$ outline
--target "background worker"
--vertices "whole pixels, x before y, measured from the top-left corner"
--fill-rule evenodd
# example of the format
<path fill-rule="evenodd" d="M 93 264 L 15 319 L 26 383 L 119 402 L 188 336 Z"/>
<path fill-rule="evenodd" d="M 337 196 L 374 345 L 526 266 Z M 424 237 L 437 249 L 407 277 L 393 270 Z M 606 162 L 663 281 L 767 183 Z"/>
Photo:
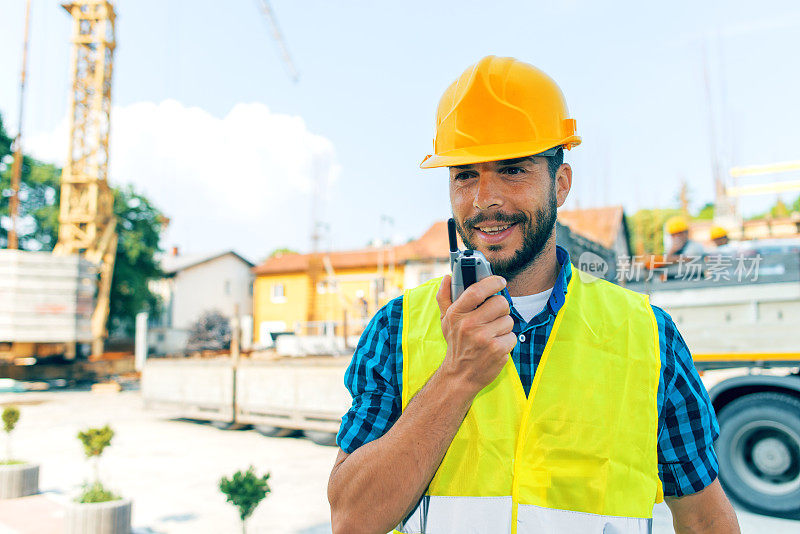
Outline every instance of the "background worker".
<path fill-rule="evenodd" d="M 735 245 L 729 241 L 727 230 L 720 226 L 714 225 L 710 231 L 710 237 L 714 244 L 714 248 L 706 253 L 704 260 L 706 271 L 706 277 L 717 280 L 722 279 L 732 279 L 736 272 L 737 267 L 736 258 L 740 255 Z"/>
<path fill-rule="evenodd" d="M 670 235 L 670 247 L 667 253 L 667 261 L 677 262 L 681 257 L 686 258 L 702 257 L 705 251 L 703 246 L 699 243 L 689 238 L 689 227 L 688 222 L 684 216 L 675 216 L 668 219 L 665 226 L 668 234 Z"/>
<path fill-rule="evenodd" d="M 538 69 L 513 59 L 488 56 L 465 71 L 446 91 L 439 104 L 434 153 L 423 161 L 422 168 L 449 166 L 451 208 L 464 244 L 485 254 L 496 274 L 470 286 L 455 302 L 451 301 L 449 275 L 409 290 L 379 310 L 363 334 L 344 379 L 354 399 L 337 437 L 340 448 L 328 485 L 334 533 L 383 533 L 393 528 L 410 533 L 558 533 L 649 532 L 653 505 L 664 493 L 678 533 L 738 533 L 737 519 L 716 478 L 718 466 L 712 444 L 719 431 L 711 404 L 694 368 L 691 356 L 670 317 L 640 295 L 577 271 L 555 239 L 556 209 L 565 202 L 572 183 L 572 168 L 563 162 L 563 150 L 580 144 L 559 86 Z"/>
<path fill-rule="evenodd" d="M 705 254 L 705 250 L 701 243 L 689 239 L 689 226 L 686 218 L 680 215 L 669 218 L 665 226 L 670 238 L 670 246 L 663 262 L 668 265 L 665 270 L 667 278 L 689 277 L 696 278 L 702 277 L 703 267 L 703 258 Z"/>
<path fill-rule="evenodd" d="M 710 237 L 714 244 L 717 249 L 724 246 L 729 244 L 729 239 L 728 235 L 727 230 L 722 227 L 716 225 L 711 227 L 710 233 Z"/>

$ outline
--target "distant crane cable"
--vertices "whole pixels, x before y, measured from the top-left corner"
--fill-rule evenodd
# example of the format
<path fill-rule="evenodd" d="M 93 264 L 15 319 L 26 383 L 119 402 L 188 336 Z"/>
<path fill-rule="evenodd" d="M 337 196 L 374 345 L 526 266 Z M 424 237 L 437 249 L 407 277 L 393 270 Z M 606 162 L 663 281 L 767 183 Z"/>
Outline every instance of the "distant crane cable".
<path fill-rule="evenodd" d="M 273 36 L 279 47 L 283 61 L 285 62 L 288 68 L 291 79 L 295 83 L 299 80 L 299 76 L 290 56 L 278 24 L 268 0 L 260 0 L 261 9 L 271 28 Z"/>
<path fill-rule="evenodd" d="M 20 186 L 22 169 L 22 142 L 23 120 L 24 103 L 29 34 L 30 0 L 27 0 L 26 5 L 22 62 L 20 84 L 19 113 L 18 132 L 13 145 L 13 160 L 11 182 L 12 193 L 9 202 L 9 213 L 11 221 L 11 227 L 7 235 L 7 249 L 15 250 L 19 248 L 17 228 L 18 226 Z"/>

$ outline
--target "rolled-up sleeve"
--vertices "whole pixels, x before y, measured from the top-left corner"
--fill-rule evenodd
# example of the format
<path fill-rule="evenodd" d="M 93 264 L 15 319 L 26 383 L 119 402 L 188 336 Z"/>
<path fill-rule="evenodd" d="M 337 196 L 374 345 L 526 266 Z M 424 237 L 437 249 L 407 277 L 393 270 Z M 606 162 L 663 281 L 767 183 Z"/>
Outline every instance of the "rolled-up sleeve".
<path fill-rule="evenodd" d="M 719 434 L 718 424 L 711 401 L 694 365 L 689 349 L 671 318 L 666 312 L 654 306 L 654 312 L 658 321 L 662 356 L 662 391 L 658 392 L 662 398 L 659 426 L 658 447 L 659 472 L 665 495 L 678 497 L 698 492 L 713 482 L 717 477 L 719 466 L 713 444 Z"/>
<path fill-rule="evenodd" d="M 344 416 L 337 437 L 337 443 L 344 452 L 351 453 L 361 446 L 380 437 L 387 432 L 398 418 L 401 412 L 401 397 L 399 383 L 399 326 L 401 322 L 402 304 L 402 297 L 398 297 L 387 304 L 376 313 L 362 334 L 344 378 L 345 385 L 353 399 L 351 407 Z"/>

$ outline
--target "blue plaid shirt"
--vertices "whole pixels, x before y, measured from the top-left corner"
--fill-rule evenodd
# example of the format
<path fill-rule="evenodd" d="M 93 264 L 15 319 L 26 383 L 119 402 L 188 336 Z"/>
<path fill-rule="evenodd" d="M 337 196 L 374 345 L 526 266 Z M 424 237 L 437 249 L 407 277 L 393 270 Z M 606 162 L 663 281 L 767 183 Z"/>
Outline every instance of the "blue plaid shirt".
<path fill-rule="evenodd" d="M 669 315 L 658 307 L 652 306 L 657 321 L 660 341 L 661 372 L 657 396 L 659 412 L 658 433 L 658 468 L 665 496 L 681 496 L 699 491 L 715 480 L 719 464 L 712 444 L 719 434 L 718 424 L 708 395 L 698 376 L 689 350 Z M 401 346 L 402 296 L 392 300 L 376 313 L 363 333 L 345 375 L 345 384 L 353 398 L 352 406 L 343 418 L 337 438 L 339 448 L 349 453 L 386 433 L 401 414 L 402 350 Z M 514 331 L 519 341 L 511 355 L 527 395 L 557 313 L 564 303 L 567 286 L 572 274 L 569 256 L 565 249 L 557 246 L 557 259 L 562 267 L 547 306 L 526 324 L 512 304 L 511 314 L 514 321 Z M 513 304 L 505 288 L 502 295 Z"/>

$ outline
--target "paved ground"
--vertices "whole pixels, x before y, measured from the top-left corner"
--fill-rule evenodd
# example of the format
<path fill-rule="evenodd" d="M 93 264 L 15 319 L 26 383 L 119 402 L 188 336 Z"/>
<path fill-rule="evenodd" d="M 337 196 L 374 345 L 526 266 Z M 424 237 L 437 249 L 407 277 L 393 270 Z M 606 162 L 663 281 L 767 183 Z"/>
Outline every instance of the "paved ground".
<path fill-rule="evenodd" d="M 14 402 L 21 405 L 22 417 L 14 438 L 15 455 L 39 462 L 42 466 L 40 485 L 43 495 L 16 503 L 0 501 L 0 534 L 56 534 L 51 525 L 57 524 L 62 504 L 76 493 L 89 472 L 76 436 L 80 428 L 110 423 L 117 433 L 102 462 L 102 475 L 112 488 L 133 500 L 134 534 L 213 534 L 241 532 L 236 512 L 217 489 L 218 478 L 250 465 L 272 474 L 270 482 L 273 491 L 255 512 L 250 522 L 248 533 L 330 534 L 329 514 L 325 492 L 327 477 L 336 453 L 336 448 L 318 446 L 305 439 L 289 438 L 267 438 L 252 431 L 224 431 L 205 424 L 170 419 L 142 410 L 138 392 L 103 394 L 84 392 L 1 394 L 0 404 Z M 763 517 L 739 511 L 743 532 L 765 532 L 784 534 L 800 531 L 800 521 L 789 521 Z M 669 510 L 663 505 L 656 509 L 656 534 L 672 533 Z M 32 528 L 41 522 L 41 529 Z"/>

